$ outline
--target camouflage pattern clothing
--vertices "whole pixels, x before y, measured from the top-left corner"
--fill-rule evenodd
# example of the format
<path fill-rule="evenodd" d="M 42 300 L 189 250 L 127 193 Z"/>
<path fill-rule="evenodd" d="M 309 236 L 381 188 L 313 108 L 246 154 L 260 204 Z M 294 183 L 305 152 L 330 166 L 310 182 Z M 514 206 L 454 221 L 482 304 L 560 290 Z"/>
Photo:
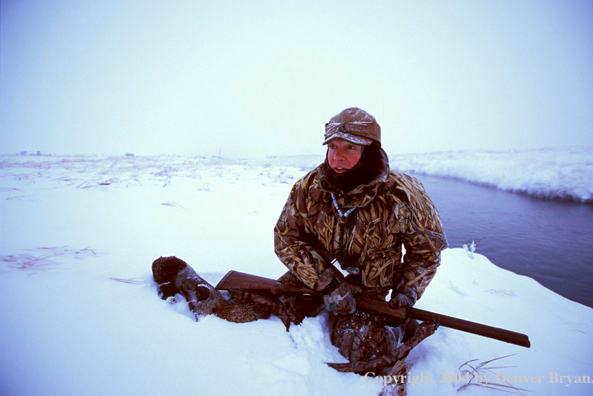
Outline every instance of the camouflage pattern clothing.
<path fill-rule="evenodd" d="M 415 291 L 419 299 L 433 277 L 440 262 L 440 252 L 448 245 L 437 210 L 418 180 L 405 174 L 390 170 L 387 155 L 381 150 L 383 168 L 378 176 L 369 183 L 361 185 L 348 192 L 343 192 L 332 185 L 327 174 L 328 168 L 325 162 L 307 174 L 294 185 L 274 229 L 275 254 L 301 282 L 314 289 L 320 273 L 333 264 L 332 260 L 337 259 L 343 269 L 352 274 L 349 278 L 358 284 L 368 288 L 390 289 L 401 283 L 405 283 Z"/>

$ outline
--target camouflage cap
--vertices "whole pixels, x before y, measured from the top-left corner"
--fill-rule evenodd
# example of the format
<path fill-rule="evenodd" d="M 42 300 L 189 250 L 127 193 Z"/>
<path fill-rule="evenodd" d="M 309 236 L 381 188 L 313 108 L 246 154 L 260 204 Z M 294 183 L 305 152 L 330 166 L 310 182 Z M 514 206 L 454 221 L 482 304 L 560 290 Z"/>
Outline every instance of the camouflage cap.
<path fill-rule="evenodd" d="M 381 132 L 380 127 L 375 118 L 365 111 L 356 107 L 352 107 L 344 110 L 335 116 L 331 118 L 329 122 L 325 124 L 324 145 L 333 139 L 340 138 L 358 145 L 369 145 L 374 141 L 381 143 Z"/>

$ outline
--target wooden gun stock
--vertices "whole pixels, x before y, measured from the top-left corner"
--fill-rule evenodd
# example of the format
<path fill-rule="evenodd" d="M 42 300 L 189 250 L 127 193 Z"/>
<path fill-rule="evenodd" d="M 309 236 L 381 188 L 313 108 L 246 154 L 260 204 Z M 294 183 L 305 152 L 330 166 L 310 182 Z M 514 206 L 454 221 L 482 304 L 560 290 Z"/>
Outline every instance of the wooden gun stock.
<path fill-rule="evenodd" d="M 442 326 L 490 338 L 509 343 L 529 348 L 530 342 L 527 335 L 460 319 L 414 308 L 402 308 L 392 309 L 388 302 L 359 295 L 355 296 L 357 307 L 370 311 L 376 314 L 388 316 L 400 319 L 410 318 L 422 321 L 433 321 Z M 237 290 L 268 291 L 275 295 L 287 293 L 297 293 L 316 294 L 317 292 L 305 286 L 289 285 L 282 284 L 275 280 L 230 270 L 221 280 L 216 287 L 217 290 Z"/>

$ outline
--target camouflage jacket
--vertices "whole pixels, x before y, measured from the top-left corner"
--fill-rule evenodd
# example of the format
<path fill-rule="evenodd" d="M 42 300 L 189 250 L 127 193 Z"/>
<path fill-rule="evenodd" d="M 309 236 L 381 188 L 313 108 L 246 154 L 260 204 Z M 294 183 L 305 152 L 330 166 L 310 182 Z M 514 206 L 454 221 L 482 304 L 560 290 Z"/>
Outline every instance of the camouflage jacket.
<path fill-rule="evenodd" d="M 447 242 L 437 210 L 418 180 L 410 176 L 390 170 L 386 154 L 382 150 L 384 170 L 376 179 L 347 193 L 341 191 L 332 186 L 324 172 L 323 163 L 295 183 L 274 229 L 275 253 L 294 275 L 307 286 L 314 288 L 320 273 L 331 265 L 332 258 L 337 259 L 343 269 L 356 274 L 363 286 L 390 288 L 404 282 L 416 291 L 419 298 L 433 277 L 440 262 L 440 251 L 447 247 Z"/>

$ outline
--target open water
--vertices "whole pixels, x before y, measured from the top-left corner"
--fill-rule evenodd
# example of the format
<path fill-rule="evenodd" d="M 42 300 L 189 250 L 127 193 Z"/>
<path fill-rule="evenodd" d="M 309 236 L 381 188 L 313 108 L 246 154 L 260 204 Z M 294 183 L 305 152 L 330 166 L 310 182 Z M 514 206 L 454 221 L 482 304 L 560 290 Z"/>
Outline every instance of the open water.
<path fill-rule="evenodd" d="M 450 247 L 461 247 L 475 241 L 476 252 L 486 256 L 495 264 L 518 274 L 527 275 L 553 291 L 571 300 L 593 308 L 593 205 L 557 200 L 544 200 L 457 180 L 421 175 L 413 175 L 421 181 L 440 213 Z"/>

